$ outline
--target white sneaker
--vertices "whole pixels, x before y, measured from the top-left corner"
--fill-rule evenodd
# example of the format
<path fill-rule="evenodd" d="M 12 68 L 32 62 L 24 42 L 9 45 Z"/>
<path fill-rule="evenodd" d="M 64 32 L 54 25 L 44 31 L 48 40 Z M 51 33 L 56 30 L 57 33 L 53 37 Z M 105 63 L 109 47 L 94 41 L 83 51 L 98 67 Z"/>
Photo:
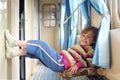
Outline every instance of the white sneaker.
<path fill-rule="evenodd" d="M 16 56 L 16 48 L 14 47 L 10 47 L 7 41 L 6 42 L 6 56 L 8 59 L 12 58 Z"/>
<path fill-rule="evenodd" d="M 8 30 L 5 31 L 5 36 L 8 43 L 9 46 L 10 44 L 10 47 L 15 47 L 17 43 L 17 40 L 10 34 Z"/>

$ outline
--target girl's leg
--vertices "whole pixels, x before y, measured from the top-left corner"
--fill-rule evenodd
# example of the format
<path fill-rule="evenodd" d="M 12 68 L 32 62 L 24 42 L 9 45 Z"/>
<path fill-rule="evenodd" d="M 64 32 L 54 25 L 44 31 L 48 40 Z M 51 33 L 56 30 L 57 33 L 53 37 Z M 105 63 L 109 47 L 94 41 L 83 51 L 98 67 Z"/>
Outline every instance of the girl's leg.
<path fill-rule="evenodd" d="M 26 54 L 26 48 L 21 48 L 23 49 L 18 49 L 16 52 L 16 56 L 25 56 Z"/>
<path fill-rule="evenodd" d="M 17 40 L 10 34 L 8 30 L 6 30 L 5 33 L 6 40 L 9 46 L 12 47 L 20 46 L 21 47 L 26 48 L 27 42 L 28 41 L 21 40 Z"/>
<path fill-rule="evenodd" d="M 27 56 L 26 53 L 27 41 L 21 40 L 17 40 L 10 34 L 8 30 L 5 31 L 6 45 L 6 57 L 8 58 L 12 58 L 16 56 L 25 56 L 26 54 L 26 57 L 35 58 L 39 59 L 38 58 L 38 57 L 31 54 L 27 53 Z M 19 49 L 14 47 L 19 46 L 22 48 L 18 50 Z"/>
<path fill-rule="evenodd" d="M 6 57 L 8 58 L 12 58 L 16 56 L 25 56 L 26 54 L 26 48 L 19 49 L 18 47 L 10 47 L 10 46 L 6 40 Z"/>
<path fill-rule="evenodd" d="M 64 70 L 64 66 L 62 56 L 59 56 L 61 55 L 54 50 L 47 44 L 43 41 L 39 40 L 29 40 L 27 44 L 27 53 L 37 56 L 42 63 L 46 66 L 50 68 L 55 71 L 59 71 L 57 72 L 62 71 Z"/>
<path fill-rule="evenodd" d="M 36 56 L 33 54 L 26 53 L 26 48 L 23 48 L 23 47 L 20 49 L 17 48 L 19 47 L 10 47 L 7 41 L 6 42 L 6 57 L 10 59 L 11 58 L 18 56 L 24 56 L 32 58 L 38 59 L 38 56 Z M 21 44 L 20 43 L 20 45 L 21 45 Z"/>
<path fill-rule="evenodd" d="M 23 40 L 19 40 L 16 45 L 17 46 L 19 46 L 23 48 L 27 48 L 27 41 Z"/>
<path fill-rule="evenodd" d="M 25 47 L 27 53 L 30 53 L 28 54 L 33 55 L 37 57 L 38 58 L 40 58 L 38 59 L 44 63 L 42 64 L 44 64 L 48 67 L 55 71 L 62 71 L 64 70 L 64 66 L 62 58 L 59 53 L 58 53 L 51 48 L 44 42 L 40 40 L 31 40 L 27 42 L 28 41 L 19 41 L 13 38 L 12 35 L 10 35 L 8 31 L 5 31 L 6 41 L 7 39 L 8 44 L 6 48 L 7 48 L 7 53 L 9 54 L 6 54 L 8 58 L 11 58 L 18 55 L 19 56 L 24 54 L 20 54 L 20 50 L 19 52 L 18 50 L 16 55 L 15 52 L 16 54 L 16 50 L 14 50 L 10 49 L 17 46 L 21 46 L 24 50 Z M 25 53 L 24 55 L 26 55 Z"/>

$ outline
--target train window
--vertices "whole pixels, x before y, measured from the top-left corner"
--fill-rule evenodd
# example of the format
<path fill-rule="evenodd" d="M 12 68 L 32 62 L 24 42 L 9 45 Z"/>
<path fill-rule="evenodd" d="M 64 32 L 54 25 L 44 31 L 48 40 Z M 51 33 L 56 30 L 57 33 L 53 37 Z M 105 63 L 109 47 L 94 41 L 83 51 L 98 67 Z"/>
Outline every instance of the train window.
<path fill-rule="evenodd" d="M 56 27 L 57 18 L 56 17 L 56 5 L 54 4 L 43 4 L 42 9 L 42 22 L 44 27 L 48 27 L 48 28 L 52 27 Z"/>

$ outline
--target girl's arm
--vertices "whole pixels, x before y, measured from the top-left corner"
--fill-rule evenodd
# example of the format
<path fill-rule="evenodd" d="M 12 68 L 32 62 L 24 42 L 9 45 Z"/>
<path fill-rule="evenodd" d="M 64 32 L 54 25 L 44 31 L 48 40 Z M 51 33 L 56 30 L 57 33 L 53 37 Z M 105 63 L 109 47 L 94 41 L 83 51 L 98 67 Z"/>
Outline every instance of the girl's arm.
<path fill-rule="evenodd" d="M 78 68 L 78 66 L 76 64 L 74 65 L 73 66 L 69 68 L 70 74 L 75 74 L 77 72 Z"/>

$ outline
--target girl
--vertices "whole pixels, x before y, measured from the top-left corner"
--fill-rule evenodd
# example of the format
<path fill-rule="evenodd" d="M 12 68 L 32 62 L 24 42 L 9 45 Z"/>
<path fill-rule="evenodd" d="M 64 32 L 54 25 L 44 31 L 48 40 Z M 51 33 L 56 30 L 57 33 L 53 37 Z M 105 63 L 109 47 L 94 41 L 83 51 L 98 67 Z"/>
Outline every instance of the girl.
<path fill-rule="evenodd" d="M 26 41 L 22 40 L 18 40 L 14 39 L 12 35 L 8 32 L 8 30 L 5 31 L 6 43 L 6 57 L 8 58 L 12 58 L 16 56 L 24 56 L 32 58 L 38 59 L 47 67 L 53 70 L 53 71 L 60 72 L 65 71 L 63 70 L 69 69 L 71 73 L 72 74 L 77 73 L 75 72 L 79 69 L 77 68 L 90 67 L 92 66 L 92 58 L 94 54 L 94 48 L 93 48 L 95 43 L 98 30 L 96 27 L 92 26 L 88 26 L 88 27 L 82 30 L 80 35 L 81 35 L 80 39 L 79 44 L 74 45 L 73 47 L 68 49 L 69 50 L 63 50 L 59 53 L 58 53 L 54 50 L 47 44 L 43 41 L 39 40 L 30 40 Z M 16 50 L 15 46 L 16 47 L 19 47 L 20 45 L 21 49 Z"/>

